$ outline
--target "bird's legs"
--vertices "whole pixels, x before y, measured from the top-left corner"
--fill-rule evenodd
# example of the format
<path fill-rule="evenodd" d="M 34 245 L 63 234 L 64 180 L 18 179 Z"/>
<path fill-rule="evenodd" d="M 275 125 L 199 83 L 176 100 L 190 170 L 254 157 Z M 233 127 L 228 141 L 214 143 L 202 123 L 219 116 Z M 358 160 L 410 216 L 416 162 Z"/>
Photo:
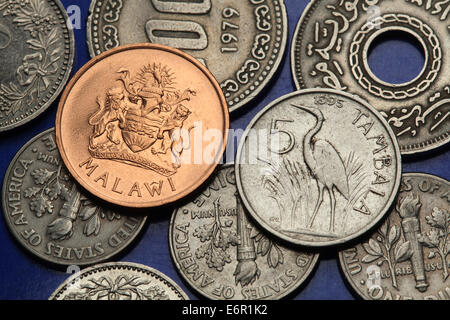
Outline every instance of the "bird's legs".
<path fill-rule="evenodd" d="M 328 188 L 328 190 L 330 197 L 331 211 L 330 224 L 329 231 L 332 231 L 334 234 L 335 228 L 335 210 L 336 202 L 335 195 L 333 191 L 333 187 L 330 188 L 332 189 Z"/>
<path fill-rule="evenodd" d="M 321 204 L 323 201 L 323 192 L 324 186 L 318 183 L 319 189 L 319 193 L 317 202 L 312 216 L 309 222 L 309 227 L 311 228 L 314 222 L 315 218 L 317 214 Z"/>

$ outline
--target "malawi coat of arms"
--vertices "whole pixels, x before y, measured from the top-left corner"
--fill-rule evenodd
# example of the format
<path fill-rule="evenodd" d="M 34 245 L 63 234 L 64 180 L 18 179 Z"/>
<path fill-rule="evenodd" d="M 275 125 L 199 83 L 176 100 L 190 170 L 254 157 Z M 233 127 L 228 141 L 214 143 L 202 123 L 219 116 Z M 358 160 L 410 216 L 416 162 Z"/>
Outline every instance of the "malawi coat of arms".
<path fill-rule="evenodd" d="M 118 85 L 108 88 L 104 97 L 97 97 L 98 110 L 89 118 L 89 123 L 93 128 L 93 132 L 90 137 L 89 152 L 95 158 L 114 160 L 152 170 L 164 176 L 168 177 L 176 173 L 181 164 L 181 156 L 183 151 L 190 148 L 190 128 L 183 128 L 184 122 L 192 114 L 186 104 L 196 93 L 192 88 L 182 91 L 175 88 L 175 77 L 169 68 L 160 64 L 152 63 L 142 67 L 139 73 L 133 79 L 128 69 L 122 68 L 118 70 Z"/>

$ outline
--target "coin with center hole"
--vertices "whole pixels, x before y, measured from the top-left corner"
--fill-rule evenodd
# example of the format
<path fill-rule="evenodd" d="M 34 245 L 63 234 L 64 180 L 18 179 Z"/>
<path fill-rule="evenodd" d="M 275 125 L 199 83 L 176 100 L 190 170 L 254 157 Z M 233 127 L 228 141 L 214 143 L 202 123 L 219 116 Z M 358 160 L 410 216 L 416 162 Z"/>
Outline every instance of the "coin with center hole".
<path fill-rule="evenodd" d="M 361 1 L 313 0 L 304 11 L 295 31 L 291 54 L 293 75 L 297 88 L 323 87 L 346 91 L 357 95 L 366 100 L 381 113 L 391 126 L 399 141 L 401 154 L 411 154 L 430 150 L 450 142 L 450 62 L 447 58 L 450 54 L 448 42 L 450 35 L 449 4 L 405 0 L 391 1 L 384 0 Z M 415 38 L 424 54 L 424 64 L 420 73 L 412 80 L 402 83 L 389 83 L 376 76 L 368 63 L 368 55 L 373 43 L 394 33 Z"/>
<path fill-rule="evenodd" d="M 339 256 L 342 269 L 345 276 L 351 285 L 359 295 L 365 299 L 382 300 L 409 300 L 413 299 L 440 300 L 450 300 L 450 279 L 449 275 L 450 261 L 450 182 L 441 178 L 429 174 L 417 173 L 407 173 L 402 175 L 402 181 L 398 198 L 395 206 L 389 213 L 387 218 L 379 228 L 357 245 L 340 252 Z"/>
<path fill-rule="evenodd" d="M 154 44 L 134 44 L 113 49 L 98 56 L 86 64 L 74 77 L 66 88 L 59 104 L 56 122 L 57 143 L 63 160 L 72 176 L 91 193 L 108 202 L 127 207 L 155 207 L 173 202 L 189 194 L 198 187 L 212 174 L 224 151 L 229 123 L 227 105 L 223 94 L 217 82 L 208 70 L 194 58 L 176 49 Z"/>
<path fill-rule="evenodd" d="M 99 0 L 94 0 L 91 4 L 87 27 L 88 48 L 92 57 L 120 45 L 148 42 L 162 44 L 180 49 L 196 58 L 209 68 L 218 81 L 225 94 L 230 111 L 236 110 L 251 101 L 266 87 L 281 63 L 287 42 L 287 15 L 283 0 L 261 0 L 227 1 L 206 0 L 198 1 L 153 0 L 124 0 L 115 2 Z"/>
<path fill-rule="evenodd" d="M 173 259 L 180 273 L 191 286 L 206 297 L 217 300 L 252 300 L 279 299 L 294 291 L 305 281 L 312 271 L 320 255 L 296 248 L 289 247 L 251 222 L 237 193 L 233 164 L 226 164 L 219 169 L 210 183 L 191 201 L 177 208 L 172 215 L 169 232 L 170 247 Z"/>
<path fill-rule="evenodd" d="M 344 243 L 366 232 L 383 217 L 393 202 L 400 183 L 401 162 L 398 144 L 390 127 L 377 111 L 360 98 L 341 91 L 317 88 L 298 91 L 279 98 L 260 111 L 249 124 L 240 142 L 236 159 L 236 178 L 238 190 L 245 206 L 251 215 L 264 228 L 273 234 L 292 243 L 310 246 L 324 246 Z"/>
<path fill-rule="evenodd" d="M 73 275 L 61 284 L 50 297 L 49 300 L 189 300 L 187 294 L 171 279 L 161 272 L 153 268 L 140 264 L 128 262 L 117 262 L 96 265 Z"/>
<path fill-rule="evenodd" d="M 8 168 L 3 182 L 2 195 L 3 215 L 11 233 L 21 245 L 35 256 L 52 263 L 64 265 L 87 265 L 101 262 L 120 252 L 130 245 L 145 224 L 147 217 L 107 207 L 81 189 L 67 171 L 62 161 L 57 148 L 54 129 L 49 129 L 30 140 L 15 156 Z"/>
<path fill-rule="evenodd" d="M 0 60 L 2 64 L 0 71 L 0 132 L 16 128 L 34 119 L 48 108 L 55 100 L 63 89 L 71 72 L 75 49 L 73 30 L 67 25 L 68 17 L 66 11 L 59 0 L 16 0 L 16 1 L 0 1 Z"/>

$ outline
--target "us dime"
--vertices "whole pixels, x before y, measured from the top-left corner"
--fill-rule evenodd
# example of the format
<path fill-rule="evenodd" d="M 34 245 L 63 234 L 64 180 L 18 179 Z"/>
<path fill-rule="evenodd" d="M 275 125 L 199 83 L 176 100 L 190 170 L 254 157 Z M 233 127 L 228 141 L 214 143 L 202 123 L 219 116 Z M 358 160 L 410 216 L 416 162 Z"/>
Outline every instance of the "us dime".
<path fill-rule="evenodd" d="M 62 90 L 71 72 L 75 48 L 73 31 L 67 24 L 68 18 L 65 10 L 59 0 L 6 0 L 0 2 L 0 59 L 2 66 L 0 73 L 0 132 L 14 128 L 30 121 L 46 110 L 57 97 Z"/>
<path fill-rule="evenodd" d="M 311 246 L 322 246 L 343 243 L 367 231 L 383 217 L 392 203 L 400 183 L 401 163 L 398 145 L 392 131 L 384 119 L 369 105 L 361 99 L 346 93 L 329 89 L 308 89 L 283 96 L 266 107 L 256 115 L 247 128 L 239 145 L 236 163 L 236 179 L 239 192 L 250 214 L 268 231 L 290 242 Z"/>
<path fill-rule="evenodd" d="M 3 182 L 2 195 L 2 200 L 4 219 L 12 234 L 21 245 L 35 256 L 52 263 L 64 265 L 82 265 L 98 263 L 107 259 L 121 251 L 130 244 L 137 235 L 146 221 L 146 217 L 116 211 L 98 203 L 81 190 L 67 171 L 64 166 L 57 149 L 54 129 L 49 129 L 29 141 L 15 156 L 8 168 Z"/>
<path fill-rule="evenodd" d="M 319 255 L 288 248 L 249 221 L 237 192 L 233 164 L 226 164 L 220 168 L 214 178 L 195 199 L 176 209 L 172 216 L 169 233 L 169 238 L 172 257 L 178 270 L 189 284 L 199 292 L 208 298 L 221 300 L 236 299 L 254 300 L 282 298 L 300 286 L 312 271 Z"/>
<path fill-rule="evenodd" d="M 356 292 L 365 299 L 386 300 L 422 299 L 433 300 L 450 300 L 450 280 L 449 276 L 450 260 L 450 186 L 449 182 L 441 178 L 427 174 L 419 173 L 408 173 L 403 175 L 399 195 L 395 206 L 379 229 L 362 242 L 353 247 L 339 253 L 341 266 L 347 279 Z"/>
<path fill-rule="evenodd" d="M 189 298 L 174 281 L 159 271 L 145 265 L 127 262 L 116 262 L 97 265 L 83 270 L 67 279 L 64 283 L 60 285 L 50 297 L 49 300 L 189 300 Z"/>
<path fill-rule="evenodd" d="M 450 139 L 450 81 L 450 62 L 446 59 L 450 54 L 448 42 L 450 35 L 450 3 L 437 1 L 383 0 L 346 1 L 328 0 L 314 0 L 309 4 L 298 24 L 294 37 L 292 49 L 292 70 L 297 88 L 327 87 L 347 91 L 362 97 L 383 114 L 394 131 L 399 141 L 402 154 L 408 154 L 429 150 L 447 143 Z M 398 32 L 415 37 L 421 45 L 424 53 L 425 63 L 419 75 L 410 81 L 399 84 L 388 83 L 378 78 L 371 70 L 368 64 L 368 53 L 372 43 L 392 32 Z"/>
<path fill-rule="evenodd" d="M 87 27 L 88 46 L 92 57 L 120 45 L 147 42 L 162 44 L 183 50 L 198 59 L 209 68 L 220 84 L 227 99 L 230 111 L 236 110 L 254 98 L 269 82 L 282 60 L 287 40 L 287 18 L 284 0 L 246 0 L 242 1 L 218 0 L 182 1 L 166 0 L 95 0 L 91 4 Z"/>

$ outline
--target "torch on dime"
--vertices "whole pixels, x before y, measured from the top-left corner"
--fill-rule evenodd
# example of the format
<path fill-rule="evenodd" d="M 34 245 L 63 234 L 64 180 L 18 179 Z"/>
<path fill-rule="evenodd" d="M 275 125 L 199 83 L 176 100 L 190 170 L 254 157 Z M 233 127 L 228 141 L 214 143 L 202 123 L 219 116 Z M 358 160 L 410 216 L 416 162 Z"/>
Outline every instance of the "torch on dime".
<path fill-rule="evenodd" d="M 402 182 L 396 204 L 380 227 L 360 244 L 339 253 L 341 266 L 347 279 L 359 295 L 366 299 L 413 299 L 450 300 L 449 264 L 450 260 L 450 213 L 449 209 L 450 197 L 450 185 L 448 181 L 438 177 L 421 173 L 405 173 L 402 177 Z"/>
<path fill-rule="evenodd" d="M 192 287 L 206 297 L 219 300 L 236 299 L 256 300 L 263 299 L 279 299 L 287 295 L 299 287 L 311 273 L 318 259 L 318 254 L 299 249 L 289 248 L 251 222 L 237 192 L 233 164 L 227 164 L 220 167 L 213 180 L 190 201 L 175 210 L 170 223 L 169 238 L 172 257 L 179 272 Z"/>
<path fill-rule="evenodd" d="M 3 180 L 2 196 L 3 214 L 11 233 L 22 246 L 34 255 L 48 262 L 63 265 L 87 265 L 105 261 L 129 246 L 139 233 L 146 221 L 146 217 L 138 214 L 134 214 L 106 206 L 94 198 L 79 186 L 71 176 L 63 164 L 56 145 L 55 130 L 52 128 L 36 136 L 20 149 L 11 162 Z"/>

